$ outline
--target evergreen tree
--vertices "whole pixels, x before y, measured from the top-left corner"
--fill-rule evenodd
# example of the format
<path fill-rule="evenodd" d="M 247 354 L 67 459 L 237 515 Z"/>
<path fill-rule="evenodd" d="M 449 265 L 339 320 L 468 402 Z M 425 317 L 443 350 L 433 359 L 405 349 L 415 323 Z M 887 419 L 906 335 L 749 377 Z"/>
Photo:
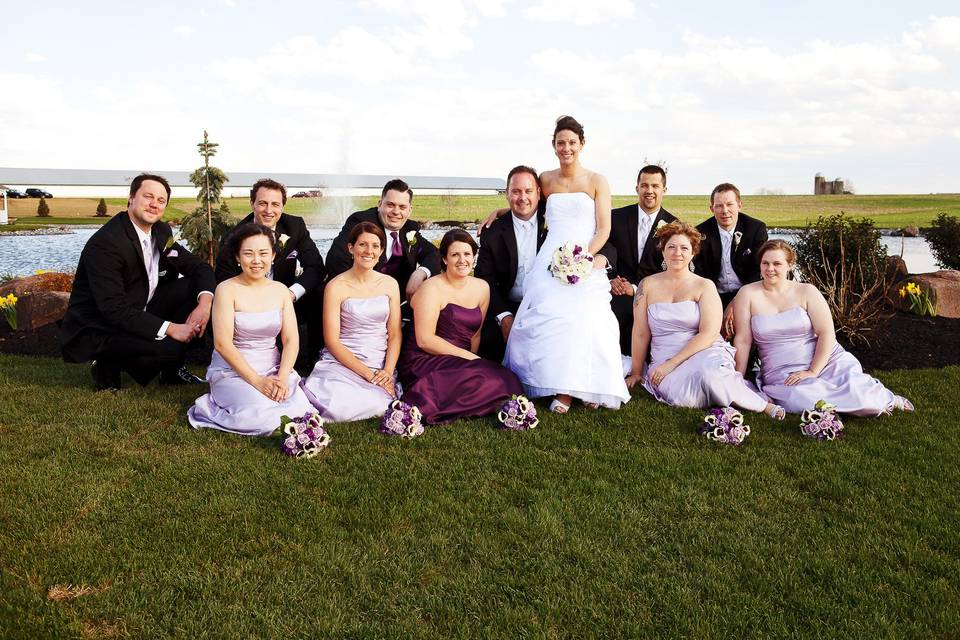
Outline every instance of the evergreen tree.
<path fill-rule="evenodd" d="M 229 180 L 226 174 L 218 168 L 209 165 L 209 158 L 216 153 L 217 143 L 210 142 L 206 130 L 203 141 L 197 145 L 200 154 L 204 159 L 204 166 L 192 172 L 189 178 L 192 184 L 198 188 L 197 200 L 200 206 L 183 218 L 180 226 L 182 238 L 187 242 L 194 253 L 213 267 L 222 238 L 235 222 L 228 209 L 225 202 L 221 203 L 220 199 L 225 183 Z"/>
<path fill-rule="evenodd" d="M 44 197 L 41 197 L 39 203 L 38 202 L 37 215 L 40 217 L 50 217 L 50 210 L 48 205 L 46 202 Z"/>
<path fill-rule="evenodd" d="M 96 211 L 96 217 L 107 217 L 107 206 L 104 198 L 101 198 L 97 206 Z"/>

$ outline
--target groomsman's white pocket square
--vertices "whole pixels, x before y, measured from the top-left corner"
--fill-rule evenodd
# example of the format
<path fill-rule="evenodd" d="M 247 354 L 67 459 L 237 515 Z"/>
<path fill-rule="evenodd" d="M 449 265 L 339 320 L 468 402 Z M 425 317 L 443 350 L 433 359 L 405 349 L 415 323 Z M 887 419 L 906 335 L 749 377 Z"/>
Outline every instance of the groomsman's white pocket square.
<path fill-rule="evenodd" d="M 178 257 L 178 251 L 175 249 L 171 249 L 166 255 L 167 258 L 174 258 Z"/>
<path fill-rule="evenodd" d="M 163 277 L 166 275 L 167 271 L 165 270 L 158 272 L 158 277 Z"/>
<path fill-rule="evenodd" d="M 746 256 L 746 255 L 750 255 L 752 252 L 750 248 L 747 248 L 744 253 L 743 255 Z"/>
<path fill-rule="evenodd" d="M 298 253 L 295 249 L 285 258 L 288 260 L 297 258 Z"/>

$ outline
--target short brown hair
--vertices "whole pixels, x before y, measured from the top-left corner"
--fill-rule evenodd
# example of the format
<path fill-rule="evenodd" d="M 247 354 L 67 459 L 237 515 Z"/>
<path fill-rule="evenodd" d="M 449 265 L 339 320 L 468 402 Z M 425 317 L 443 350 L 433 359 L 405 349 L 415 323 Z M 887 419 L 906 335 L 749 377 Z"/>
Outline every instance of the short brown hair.
<path fill-rule="evenodd" d="M 658 241 L 657 246 L 658 250 L 662 253 L 669 239 L 676 235 L 684 235 L 689 239 L 692 249 L 692 255 L 696 256 L 699 252 L 703 235 L 692 225 L 678 220 L 659 227 L 655 233 L 655 237 Z"/>
<path fill-rule="evenodd" d="M 250 202 L 254 204 L 257 192 L 262 188 L 273 190 L 279 190 L 282 195 L 282 202 L 285 206 L 287 199 L 287 193 L 284 185 L 272 179 L 266 178 L 262 178 L 253 184 L 250 193 Z"/>
<path fill-rule="evenodd" d="M 446 271 L 446 264 L 445 259 L 450 246 L 456 242 L 462 242 L 468 244 L 472 249 L 475 256 L 478 251 L 478 245 L 472 236 L 465 230 L 459 228 L 455 228 L 446 232 L 441 240 L 439 247 L 439 251 L 441 258 L 442 269 Z"/>
<path fill-rule="evenodd" d="M 347 242 L 351 245 L 355 244 L 359 237 L 364 233 L 369 233 L 375 235 L 380 241 L 382 250 L 385 250 L 386 244 L 386 236 L 383 230 L 380 226 L 370 222 L 363 221 L 355 225 L 351 230 L 348 236 Z"/>
<path fill-rule="evenodd" d="M 796 261 L 796 251 L 789 243 L 781 239 L 773 239 L 765 242 L 758 251 L 757 256 L 758 264 L 762 259 L 763 255 L 767 252 L 773 250 L 782 250 L 789 264 L 794 265 Z"/>
<path fill-rule="evenodd" d="M 384 198 L 389 190 L 393 190 L 408 194 L 412 205 L 413 195 L 412 190 L 406 182 L 398 178 L 397 179 L 393 179 L 387 182 L 384 186 L 381 193 L 381 199 Z"/>
<path fill-rule="evenodd" d="M 129 195 L 130 199 L 134 197 L 144 181 L 150 180 L 155 181 L 163 185 L 166 191 L 168 200 L 170 199 L 171 193 L 171 188 L 168 181 L 163 176 L 145 173 L 141 173 L 133 179 L 130 185 Z"/>
<path fill-rule="evenodd" d="M 714 188 L 710 196 L 710 206 L 712 207 L 715 195 L 719 193 L 730 191 L 734 192 L 738 201 L 741 201 L 741 194 L 739 189 L 734 185 L 730 183 L 721 183 Z"/>
<path fill-rule="evenodd" d="M 522 173 L 527 173 L 534 177 L 538 190 L 541 187 L 539 177 L 535 169 L 531 167 L 523 165 L 519 165 L 510 170 L 507 177 L 507 186 L 509 187 L 510 180 L 516 175 Z"/>
<path fill-rule="evenodd" d="M 659 174 L 662 178 L 663 183 L 665 187 L 667 183 L 666 173 L 664 168 L 658 165 L 647 165 L 639 170 L 637 180 L 637 184 L 639 184 L 641 180 L 641 175 L 646 174 L 650 175 Z"/>

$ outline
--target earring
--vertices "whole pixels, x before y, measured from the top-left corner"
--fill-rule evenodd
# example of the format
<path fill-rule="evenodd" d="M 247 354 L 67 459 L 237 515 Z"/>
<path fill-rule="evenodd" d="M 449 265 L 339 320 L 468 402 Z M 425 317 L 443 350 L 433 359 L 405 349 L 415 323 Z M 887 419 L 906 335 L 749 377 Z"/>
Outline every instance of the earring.
<path fill-rule="evenodd" d="M 688 267 L 690 272 L 695 273 L 695 267 L 693 262 L 691 261 L 692 262 L 688 263 Z"/>
<path fill-rule="evenodd" d="M 660 267 L 661 265 L 661 270 L 663 271 L 667 270 L 667 266 L 665 258 L 661 261 Z"/>

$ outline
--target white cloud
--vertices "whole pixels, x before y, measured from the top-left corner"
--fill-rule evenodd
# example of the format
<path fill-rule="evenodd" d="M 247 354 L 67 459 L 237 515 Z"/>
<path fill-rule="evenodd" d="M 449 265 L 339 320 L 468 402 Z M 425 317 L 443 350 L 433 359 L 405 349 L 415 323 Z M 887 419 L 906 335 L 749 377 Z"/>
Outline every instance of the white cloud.
<path fill-rule="evenodd" d="M 916 30 L 905 37 L 912 38 L 932 49 L 940 49 L 953 53 L 960 53 L 960 17 L 955 16 L 947 17 L 932 17 L 927 25 Z"/>
<path fill-rule="evenodd" d="M 33 52 L 29 52 L 24 55 L 24 60 L 29 63 L 35 63 L 46 62 L 48 58 L 44 55 Z"/>
<path fill-rule="evenodd" d="M 629 19 L 633 17 L 635 12 L 635 4 L 630 0 L 596 0 L 588 3 L 581 0 L 540 0 L 539 4 L 524 10 L 524 14 L 527 18 L 535 21 L 572 23 L 581 26 L 601 24 Z"/>
<path fill-rule="evenodd" d="M 194 32 L 194 27 L 187 25 L 179 25 L 174 28 L 175 34 L 182 38 L 188 38 L 192 36 Z"/>

